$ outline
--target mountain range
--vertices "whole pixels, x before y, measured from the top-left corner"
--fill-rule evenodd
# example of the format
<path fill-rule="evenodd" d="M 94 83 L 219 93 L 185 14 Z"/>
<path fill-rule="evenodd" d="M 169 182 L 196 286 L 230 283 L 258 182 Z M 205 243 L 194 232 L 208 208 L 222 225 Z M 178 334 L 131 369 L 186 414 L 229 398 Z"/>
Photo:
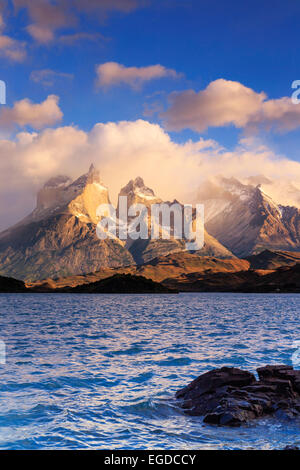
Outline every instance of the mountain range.
<path fill-rule="evenodd" d="M 178 240 L 171 236 L 170 240 L 140 240 L 122 240 L 117 237 L 101 240 L 97 237 L 96 228 L 98 221 L 96 211 L 99 204 L 110 204 L 109 190 L 102 182 L 98 170 L 92 165 L 87 173 L 73 181 L 66 176 L 58 176 L 50 179 L 38 193 L 36 207 L 33 212 L 15 225 L 0 234 L 0 274 L 33 282 L 49 278 L 53 279 L 84 275 L 89 273 L 125 269 L 125 271 L 144 275 L 144 271 L 155 270 L 155 263 L 160 265 L 159 273 L 163 270 L 180 275 L 201 271 L 200 264 L 214 271 L 219 263 L 236 264 L 235 270 L 247 269 L 258 260 L 254 257 L 268 252 L 272 253 L 269 268 L 272 269 L 276 263 L 280 266 L 289 260 L 292 265 L 300 248 L 300 210 L 296 205 L 292 206 L 282 205 L 272 199 L 265 191 L 262 184 L 255 179 L 243 182 L 233 178 L 226 179 L 221 177 L 202 184 L 195 196 L 195 202 L 203 203 L 205 211 L 205 243 L 202 249 L 192 253 L 186 253 L 184 240 Z M 128 197 L 128 204 L 141 203 L 150 208 L 151 204 L 164 202 L 169 205 L 175 202 L 164 201 L 146 186 L 142 178 L 137 177 L 120 190 L 120 195 Z M 156 281 L 162 280 L 158 274 Z M 237 258 L 248 258 L 241 261 Z"/>

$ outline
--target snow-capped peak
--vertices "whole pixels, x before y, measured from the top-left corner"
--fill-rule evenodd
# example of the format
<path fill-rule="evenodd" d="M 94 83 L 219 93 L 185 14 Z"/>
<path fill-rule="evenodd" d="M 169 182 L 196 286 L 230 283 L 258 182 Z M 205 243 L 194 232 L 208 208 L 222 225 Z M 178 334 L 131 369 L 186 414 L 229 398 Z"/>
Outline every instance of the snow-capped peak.
<path fill-rule="evenodd" d="M 133 180 L 129 181 L 129 182 L 126 186 L 122 188 L 119 195 L 122 196 L 127 196 L 129 205 L 136 203 L 146 203 L 144 204 L 154 203 L 161 200 L 157 198 L 153 190 L 145 185 L 144 180 L 140 177 L 138 177 Z"/>

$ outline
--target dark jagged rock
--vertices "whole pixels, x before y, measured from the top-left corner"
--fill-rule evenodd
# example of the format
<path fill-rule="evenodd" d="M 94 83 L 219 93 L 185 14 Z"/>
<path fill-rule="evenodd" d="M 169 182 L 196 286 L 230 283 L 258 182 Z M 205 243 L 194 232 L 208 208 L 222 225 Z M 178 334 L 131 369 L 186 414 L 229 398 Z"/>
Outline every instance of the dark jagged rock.
<path fill-rule="evenodd" d="M 26 288 L 24 282 L 12 278 L 0 276 L 0 293 L 16 293 L 25 292 Z"/>
<path fill-rule="evenodd" d="M 73 288 L 63 290 L 64 292 L 77 293 L 176 293 L 178 291 L 172 290 L 157 282 L 155 282 L 142 276 L 135 276 L 128 274 L 117 274 L 113 276 L 93 283 L 81 285 Z"/>
<path fill-rule="evenodd" d="M 200 376 L 186 387 L 176 392 L 176 397 L 187 414 L 195 416 L 204 416 L 204 423 L 232 426 L 238 426 L 248 422 L 253 419 L 268 415 L 274 415 L 280 418 L 293 418 L 300 415 L 300 371 L 294 370 L 292 366 L 282 365 L 270 365 L 257 369 L 259 379 L 258 381 L 252 373 L 235 368 L 224 367 L 220 369 L 215 369 Z"/>
<path fill-rule="evenodd" d="M 170 293 L 175 294 L 179 292 L 169 288 L 160 283 L 144 277 L 127 274 L 114 274 L 116 275 L 95 282 L 79 285 L 75 287 L 68 287 L 57 289 L 54 288 L 49 285 L 41 287 L 26 287 L 25 282 L 14 279 L 0 276 L 0 293 L 17 293 L 21 292 L 34 293 L 85 293 L 89 294 L 106 293 L 116 293 L 120 294 L 125 293 L 133 294 L 156 293 Z"/>

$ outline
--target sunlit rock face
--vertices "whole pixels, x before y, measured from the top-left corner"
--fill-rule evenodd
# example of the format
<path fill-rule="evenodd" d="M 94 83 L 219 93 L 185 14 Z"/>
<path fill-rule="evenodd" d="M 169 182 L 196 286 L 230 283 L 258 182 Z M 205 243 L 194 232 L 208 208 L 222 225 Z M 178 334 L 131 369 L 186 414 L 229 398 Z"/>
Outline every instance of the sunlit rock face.
<path fill-rule="evenodd" d="M 38 193 L 37 198 L 37 207 L 30 216 L 35 220 L 46 218 L 49 214 L 64 210 L 69 212 L 75 216 L 87 222 L 97 223 L 96 211 L 99 204 L 110 204 L 108 189 L 102 184 L 99 171 L 91 164 L 89 171 L 73 182 L 68 176 L 60 176 L 50 179 Z"/>
<path fill-rule="evenodd" d="M 70 202 L 68 207 L 70 212 L 81 220 L 95 224 L 97 224 L 98 219 L 96 214 L 98 206 L 102 204 L 110 204 L 108 188 L 102 184 L 99 171 L 95 169 L 92 164 L 88 173 L 74 182 L 70 187 L 71 191 L 75 190 L 78 195 Z"/>
<path fill-rule="evenodd" d="M 108 190 L 101 182 L 99 173 L 92 165 L 88 172 L 73 182 L 67 176 L 59 176 L 48 181 L 38 195 L 37 200 L 37 206 L 31 214 L 13 227 L 0 234 L 0 273 L 29 281 L 67 276 L 73 274 L 83 274 L 101 269 L 103 267 L 118 267 L 135 263 L 132 256 L 121 240 L 114 239 L 99 240 L 96 233 L 96 227 L 97 221 L 96 210 L 100 203 L 110 203 Z"/>

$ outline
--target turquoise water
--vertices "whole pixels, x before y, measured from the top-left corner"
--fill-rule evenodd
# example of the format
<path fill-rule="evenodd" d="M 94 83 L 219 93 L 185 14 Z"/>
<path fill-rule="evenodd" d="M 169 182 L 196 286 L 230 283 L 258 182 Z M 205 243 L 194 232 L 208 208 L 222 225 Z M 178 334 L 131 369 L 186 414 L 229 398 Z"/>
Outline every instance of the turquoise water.
<path fill-rule="evenodd" d="M 228 365 L 255 371 L 256 367 L 269 363 L 292 363 L 293 341 L 300 339 L 299 323 L 300 295 L 201 294 L 171 295 L 81 295 L 21 294 L 0 296 L 0 339 L 5 341 L 7 360 L 6 365 L 0 365 L 0 449 L 7 449 L 216 449 L 262 449 L 281 448 L 288 444 L 300 444 L 299 421 L 279 421 L 269 417 L 238 429 L 220 428 L 204 425 L 200 417 L 188 417 L 179 410 L 173 398 L 174 392 L 202 373 L 212 368 Z"/>

